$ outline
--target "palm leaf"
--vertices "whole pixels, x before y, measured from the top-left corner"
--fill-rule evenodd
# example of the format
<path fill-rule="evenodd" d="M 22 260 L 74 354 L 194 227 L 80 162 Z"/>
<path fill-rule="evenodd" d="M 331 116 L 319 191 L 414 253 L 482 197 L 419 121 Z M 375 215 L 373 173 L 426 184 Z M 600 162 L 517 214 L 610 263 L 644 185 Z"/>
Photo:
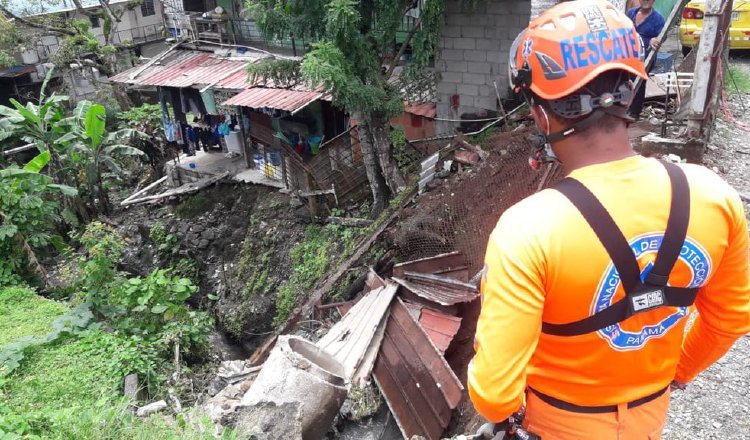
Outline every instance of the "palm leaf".
<path fill-rule="evenodd" d="M 142 150 L 129 146 L 121 144 L 114 144 L 106 147 L 103 151 L 108 156 L 120 154 L 120 155 L 141 156 L 147 156 Z"/>
<path fill-rule="evenodd" d="M 38 173 L 31 171 L 23 169 L 17 168 L 8 168 L 0 170 L 0 179 L 22 177 L 38 175 Z"/>
<path fill-rule="evenodd" d="M 106 117 L 106 111 L 104 107 L 98 104 L 94 104 L 87 110 L 84 124 L 85 130 L 85 135 L 91 139 L 93 148 L 98 147 L 101 143 L 105 131 Z"/>
<path fill-rule="evenodd" d="M 121 167 L 116 163 L 112 157 L 107 156 L 102 159 L 101 163 L 107 167 L 111 172 L 119 176 L 119 175 L 123 175 L 123 171 Z"/>
<path fill-rule="evenodd" d="M 47 188 L 59 191 L 63 194 L 67 196 L 73 197 L 77 195 L 78 193 L 77 189 L 66 185 L 54 184 L 50 184 L 46 186 Z"/>
<path fill-rule="evenodd" d="M 38 173 L 46 166 L 49 161 L 51 157 L 51 153 L 48 151 L 44 151 L 36 156 L 25 165 L 23 169 L 29 171 Z"/>
<path fill-rule="evenodd" d="M 9 102 L 11 102 L 18 112 L 24 119 L 26 121 L 30 122 L 34 124 L 38 124 L 40 122 L 40 118 L 38 116 L 22 105 L 19 102 L 12 98 L 10 98 Z"/>

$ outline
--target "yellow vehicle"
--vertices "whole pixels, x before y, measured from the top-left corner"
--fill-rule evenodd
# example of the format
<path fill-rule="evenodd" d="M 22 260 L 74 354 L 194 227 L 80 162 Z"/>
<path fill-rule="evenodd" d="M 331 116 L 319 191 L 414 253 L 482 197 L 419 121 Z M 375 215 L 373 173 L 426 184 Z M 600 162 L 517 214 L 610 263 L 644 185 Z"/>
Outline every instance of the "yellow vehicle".
<path fill-rule="evenodd" d="M 691 1 L 683 9 L 679 35 L 683 54 L 687 55 L 693 47 L 697 46 L 699 41 L 703 25 L 703 19 L 705 7 L 705 1 Z M 729 32 L 730 49 L 750 49 L 750 1 L 734 1 Z"/>

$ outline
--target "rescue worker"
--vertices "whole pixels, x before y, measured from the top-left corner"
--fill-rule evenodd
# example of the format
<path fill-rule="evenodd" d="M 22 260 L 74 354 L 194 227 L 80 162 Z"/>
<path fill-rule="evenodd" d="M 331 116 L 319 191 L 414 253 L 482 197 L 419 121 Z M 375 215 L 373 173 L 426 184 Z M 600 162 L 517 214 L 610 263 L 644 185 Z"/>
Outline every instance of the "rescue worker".
<path fill-rule="evenodd" d="M 715 173 L 699 165 L 669 164 L 635 154 L 629 143 L 627 109 L 633 95 L 632 78 L 645 76 L 641 43 L 629 18 L 604 0 L 576 0 L 556 5 L 531 22 L 513 43 L 509 62 L 512 86 L 526 98 L 539 132 L 531 163 L 559 160 L 567 176 L 557 185 L 524 199 L 503 213 L 488 242 L 482 286 L 482 306 L 476 332 L 475 355 L 468 369 L 468 391 L 478 413 L 498 425 L 525 406 L 525 428 L 545 440 L 659 440 L 668 409 L 670 386 L 683 389 L 700 373 L 724 355 L 739 337 L 750 331 L 750 290 L 747 222 L 739 195 Z M 688 332 L 684 333 L 693 304 L 698 314 Z"/>

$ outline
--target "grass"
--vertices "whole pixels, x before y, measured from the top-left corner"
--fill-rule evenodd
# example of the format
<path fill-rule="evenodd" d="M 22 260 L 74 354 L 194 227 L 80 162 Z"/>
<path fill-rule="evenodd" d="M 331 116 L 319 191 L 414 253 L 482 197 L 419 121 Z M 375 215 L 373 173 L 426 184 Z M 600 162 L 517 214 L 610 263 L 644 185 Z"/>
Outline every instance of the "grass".
<path fill-rule="evenodd" d="M 52 330 L 51 324 L 57 316 L 61 315 L 68 311 L 67 307 L 61 303 L 43 298 L 37 295 L 30 289 L 19 287 L 0 289 L 0 316 L 4 317 L 0 321 L 0 347 L 26 336 L 44 336 Z"/>
<path fill-rule="evenodd" d="M 741 94 L 750 93 L 750 74 L 739 66 L 735 66 L 729 65 L 725 77 L 725 91 L 731 95 L 739 93 Z"/>
<path fill-rule="evenodd" d="M 136 418 L 127 409 L 130 402 L 120 396 L 123 377 L 143 356 L 137 347 L 115 334 L 93 328 L 78 336 L 64 337 L 54 342 L 32 348 L 19 368 L 9 375 L 0 377 L 0 439 L 45 439 L 118 440 L 123 439 L 166 440 L 177 439 L 214 439 L 212 426 L 208 421 L 192 415 L 154 415 L 147 419 Z M 0 288 L 0 334 L 3 346 L 25 336 L 43 336 L 51 331 L 51 321 L 68 310 L 65 305 L 39 297 L 32 290 L 25 288 Z M 232 438 L 232 432 L 226 432 L 222 438 Z"/>

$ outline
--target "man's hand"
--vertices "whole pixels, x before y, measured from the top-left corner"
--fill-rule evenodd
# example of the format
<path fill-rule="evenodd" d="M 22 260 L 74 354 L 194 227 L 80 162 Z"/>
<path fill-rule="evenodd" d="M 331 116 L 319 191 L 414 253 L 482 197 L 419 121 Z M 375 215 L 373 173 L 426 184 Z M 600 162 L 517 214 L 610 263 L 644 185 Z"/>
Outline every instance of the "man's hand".
<path fill-rule="evenodd" d="M 660 42 L 655 38 L 651 38 L 649 44 L 650 48 L 655 51 L 659 49 L 660 45 Z"/>

